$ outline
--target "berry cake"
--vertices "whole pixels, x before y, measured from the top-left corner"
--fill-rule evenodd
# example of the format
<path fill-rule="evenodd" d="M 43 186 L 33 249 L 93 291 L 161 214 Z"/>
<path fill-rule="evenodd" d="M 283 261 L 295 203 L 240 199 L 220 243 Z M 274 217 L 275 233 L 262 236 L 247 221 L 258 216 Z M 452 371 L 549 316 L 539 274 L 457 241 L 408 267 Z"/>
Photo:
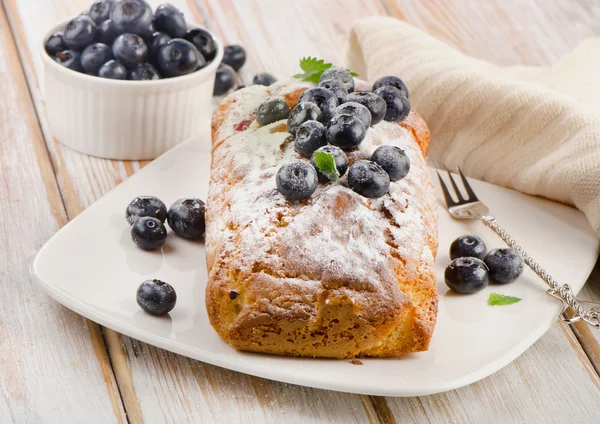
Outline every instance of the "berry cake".
<path fill-rule="evenodd" d="M 370 127 L 359 146 L 346 151 L 349 166 L 369 158 L 382 144 L 400 147 L 411 161 L 410 172 L 401 180 L 391 180 L 388 191 L 377 198 L 366 198 L 350 188 L 347 173 L 336 182 L 319 184 L 313 194 L 305 200 L 291 201 L 278 192 L 275 181 L 278 168 L 287 163 L 307 159 L 295 151 L 293 136 L 287 131 L 285 118 L 263 126 L 256 121 L 256 109 L 269 98 L 281 96 L 292 110 L 302 94 L 312 86 L 306 83 L 288 81 L 266 86 L 254 85 L 230 94 L 214 112 L 212 123 L 212 167 L 206 219 L 206 247 L 209 278 L 206 290 L 206 303 L 210 322 L 220 336 L 237 349 L 275 354 L 339 358 L 392 356 L 427 350 L 435 327 L 438 300 L 434 264 L 437 247 L 437 222 L 435 197 L 424 159 L 429 141 L 429 130 L 418 114 L 412 110 L 401 122 L 382 121 Z"/>

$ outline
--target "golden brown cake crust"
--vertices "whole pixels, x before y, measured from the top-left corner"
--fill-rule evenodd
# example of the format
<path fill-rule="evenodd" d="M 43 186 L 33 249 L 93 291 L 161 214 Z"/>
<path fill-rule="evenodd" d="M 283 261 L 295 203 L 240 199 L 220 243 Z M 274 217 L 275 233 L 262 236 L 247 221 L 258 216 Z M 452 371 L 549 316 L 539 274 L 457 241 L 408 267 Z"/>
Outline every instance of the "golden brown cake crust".
<path fill-rule="evenodd" d="M 288 202 L 275 189 L 275 173 L 282 163 L 301 159 L 294 151 L 292 138 L 286 131 L 284 120 L 261 128 L 254 119 L 254 111 L 267 97 L 279 95 L 293 106 L 307 85 L 285 82 L 270 87 L 252 86 L 229 95 L 215 111 L 212 122 L 213 148 L 210 191 L 207 206 L 206 250 L 209 279 L 206 290 L 206 305 L 211 324 L 224 339 L 237 349 L 277 354 L 341 358 L 361 356 L 391 356 L 427 350 L 434 329 L 437 311 L 437 287 L 434 272 L 434 260 L 437 249 L 437 222 L 435 198 L 424 160 L 430 134 L 423 120 L 413 111 L 401 125 L 383 122 L 370 129 L 358 150 L 348 153 L 349 163 L 366 158 L 381 144 L 393 144 L 405 149 L 411 160 L 411 170 L 405 179 L 391 184 L 390 192 L 380 199 L 367 199 L 348 189 L 345 177 L 339 185 L 321 184 L 311 198 L 303 202 Z"/>

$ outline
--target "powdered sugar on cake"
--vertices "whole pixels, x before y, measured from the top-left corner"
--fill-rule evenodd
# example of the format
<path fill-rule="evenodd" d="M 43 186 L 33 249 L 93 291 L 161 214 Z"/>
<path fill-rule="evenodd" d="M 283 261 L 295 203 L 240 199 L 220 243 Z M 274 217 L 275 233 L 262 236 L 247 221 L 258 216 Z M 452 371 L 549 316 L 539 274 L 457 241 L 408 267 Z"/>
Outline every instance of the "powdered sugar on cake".
<path fill-rule="evenodd" d="M 289 202 L 276 190 L 275 175 L 282 164 L 297 160 L 306 160 L 294 151 L 293 138 L 285 129 L 285 120 L 261 127 L 253 119 L 256 108 L 269 97 L 285 95 L 309 86 L 296 83 L 281 83 L 270 87 L 254 86 L 230 95 L 230 104 L 215 134 L 213 174 L 208 203 L 208 212 L 211 217 L 207 234 L 207 248 L 217 250 L 217 256 L 236 257 L 235 266 L 243 276 L 266 271 L 290 285 L 298 285 L 313 292 L 328 290 L 340 291 L 357 303 L 372 309 L 374 314 L 379 312 L 377 298 L 396 299 L 398 304 L 407 300 L 400 290 L 394 270 L 403 265 L 406 279 L 415 279 L 423 262 L 432 267 L 434 254 L 428 235 L 428 226 L 435 225 L 435 205 L 423 155 L 411 132 L 397 124 L 384 121 L 369 129 L 366 137 L 357 150 L 348 153 L 349 165 L 359 159 L 369 159 L 374 150 L 382 144 L 392 144 L 405 150 L 411 161 L 411 170 L 405 179 L 391 183 L 389 192 L 380 199 L 366 199 L 349 189 L 345 175 L 338 184 L 320 184 L 314 194 L 305 202 Z M 237 131 L 236 126 L 243 120 L 253 120 L 245 131 Z"/>

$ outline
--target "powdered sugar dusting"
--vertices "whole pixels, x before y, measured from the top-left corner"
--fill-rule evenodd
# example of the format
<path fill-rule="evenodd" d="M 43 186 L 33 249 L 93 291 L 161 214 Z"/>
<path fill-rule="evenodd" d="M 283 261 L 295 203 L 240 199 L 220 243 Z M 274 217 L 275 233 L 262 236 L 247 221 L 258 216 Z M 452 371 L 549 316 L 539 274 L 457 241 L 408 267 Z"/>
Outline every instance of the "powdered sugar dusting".
<path fill-rule="evenodd" d="M 313 292 L 328 290 L 343 290 L 358 305 L 370 309 L 373 316 L 384 313 L 384 303 L 398 305 L 407 299 L 399 288 L 394 270 L 402 263 L 407 278 L 417 278 L 417 272 L 423 261 L 432 267 L 433 255 L 428 244 L 435 208 L 432 188 L 421 151 L 410 132 L 397 124 L 382 122 L 368 130 L 366 137 L 358 149 L 348 154 L 349 164 L 360 159 L 369 159 L 373 151 L 382 144 L 391 144 L 404 149 L 411 161 L 411 170 L 405 179 L 391 183 L 389 193 L 379 199 L 367 199 L 348 189 L 346 176 L 342 177 L 340 184 L 320 184 L 312 197 L 303 202 L 289 202 L 276 190 L 275 175 L 281 165 L 294 160 L 306 160 L 295 152 L 291 135 L 280 129 L 285 120 L 261 127 L 255 121 L 244 131 L 236 131 L 236 124 L 249 117 L 266 98 L 276 95 L 283 96 L 308 85 L 285 82 L 270 87 L 254 86 L 234 93 L 229 99 L 235 101 L 227 110 L 222 123 L 215 134 L 211 184 L 207 208 L 210 218 L 207 223 L 207 249 L 219 249 L 217 257 L 236 257 L 235 263 L 228 264 L 246 275 L 268 269 L 289 284 L 299 284 Z"/>

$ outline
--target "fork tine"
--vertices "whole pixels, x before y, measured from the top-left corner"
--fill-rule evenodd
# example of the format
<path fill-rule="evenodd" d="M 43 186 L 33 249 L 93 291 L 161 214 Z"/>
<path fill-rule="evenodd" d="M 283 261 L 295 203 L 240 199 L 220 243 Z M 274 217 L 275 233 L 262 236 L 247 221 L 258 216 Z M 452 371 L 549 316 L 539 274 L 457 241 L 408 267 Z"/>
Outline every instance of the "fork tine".
<path fill-rule="evenodd" d="M 447 187 L 440 174 L 438 170 L 437 173 L 439 180 L 447 206 L 447 207 L 451 207 L 456 205 L 449 192 Z"/>
<path fill-rule="evenodd" d="M 457 168 L 458 172 L 469 197 L 468 201 L 478 201 L 478 199 L 471 187 L 466 178 L 458 166 Z"/>
<path fill-rule="evenodd" d="M 462 195 L 450 171 L 447 171 L 448 175 L 449 178 L 454 189 L 456 195 L 458 199 L 458 203 L 464 202 L 465 199 L 463 199 Z"/>

